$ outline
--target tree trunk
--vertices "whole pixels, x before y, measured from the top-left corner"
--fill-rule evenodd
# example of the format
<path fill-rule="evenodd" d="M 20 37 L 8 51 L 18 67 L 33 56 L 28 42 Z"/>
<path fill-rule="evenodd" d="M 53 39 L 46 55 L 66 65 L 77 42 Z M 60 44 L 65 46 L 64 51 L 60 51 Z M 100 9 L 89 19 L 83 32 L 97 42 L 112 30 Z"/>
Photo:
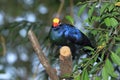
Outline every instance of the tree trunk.
<path fill-rule="evenodd" d="M 69 47 L 65 46 L 63 46 L 60 50 L 60 56 L 59 57 L 60 61 L 60 65 L 61 77 L 69 77 L 72 73 L 72 57 L 71 52 Z"/>

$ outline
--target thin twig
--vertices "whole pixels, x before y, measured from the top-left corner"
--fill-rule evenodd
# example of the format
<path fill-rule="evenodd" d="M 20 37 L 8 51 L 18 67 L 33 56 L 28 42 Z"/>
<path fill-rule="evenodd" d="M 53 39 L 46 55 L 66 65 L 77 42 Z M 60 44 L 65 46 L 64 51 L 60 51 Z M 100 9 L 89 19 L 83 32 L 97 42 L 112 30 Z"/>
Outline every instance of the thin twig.
<path fill-rule="evenodd" d="M 70 0 L 70 12 L 71 10 L 70 14 L 72 18 L 74 17 L 73 8 L 73 0 Z"/>
<path fill-rule="evenodd" d="M 2 54 L 3 57 L 6 53 L 6 44 L 5 39 L 1 34 L 0 36 L 0 41 L 3 49 Z"/>
<path fill-rule="evenodd" d="M 56 17 L 58 17 L 59 18 L 64 5 L 64 0 L 60 0 L 61 3 L 57 12 Z"/>

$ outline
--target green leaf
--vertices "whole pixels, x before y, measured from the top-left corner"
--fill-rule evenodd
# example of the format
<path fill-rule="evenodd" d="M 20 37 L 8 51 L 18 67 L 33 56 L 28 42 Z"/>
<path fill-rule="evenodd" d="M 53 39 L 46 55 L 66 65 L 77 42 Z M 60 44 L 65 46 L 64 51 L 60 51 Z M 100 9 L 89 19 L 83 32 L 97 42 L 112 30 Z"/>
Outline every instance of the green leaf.
<path fill-rule="evenodd" d="M 94 35 L 95 35 L 99 32 L 97 30 L 93 30 L 90 32 Z"/>
<path fill-rule="evenodd" d="M 78 16 L 80 16 L 83 12 L 87 5 L 88 4 L 85 4 L 81 7 L 80 8 L 78 12 Z"/>
<path fill-rule="evenodd" d="M 105 63 L 105 68 L 108 74 L 112 75 L 111 76 L 116 78 L 118 76 L 114 71 L 113 65 L 112 64 L 108 58 Z"/>
<path fill-rule="evenodd" d="M 101 18 L 100 17 L 96 17 L 95 20 L 95 21 L 99 21 Z"/>
<path fill-rule="evenodd" d="M 105 36 L 106 40 L 105 38 L 106 42 L 109 41 L 109 33 L 106 33 Z M 106 45 L 106 44 L 107 43 L 103 44 Z"/>
<path fill-rule="evenodd" d="M 118 74 L 114 72 L 110 74 L 112 77 L 117 78 L 118 76 Z"/>
<path fill-rule="evenodd" d="M 113 52 L 111 52 L 111 58 L 113 62 L 120 66 L 120 57 L 118 56 Z"/>
<path fill-rule="evenodd" d="M 88 74 L 87 70 L 83 70 L 81 78 L 81 80 L 89 80 Z"/>
<path fill-rule="evenodd" d="M 120 57 L 120 54 L 119 54 L 120 53 L 120 46 L 118 46 L 118 47 L 115 52 L 118 57 Z M 119 45 L 119 44 L 118 44 Z"/>
<path fill-rule="evenodd" d="M 110 12 L 111 12 L 115 6 L 112 4 L 108 7 L 109 11 Z"/>
<path fill-rule="evenodd" d="M 93 80 L 103 80 L 101 78 L 96 76 Z"/>
<path fill-rule="evenodd" d="M 118 25 L 118 21 L 114 18 L 110 18 L 111 25 L 112 27 L 116 27 Z"/>
<path fill-rule="evenodd" d="M 112 15 L 115 16 L 119 16 L 120 15 L 119 12 L 112 12 Z"/>
<path fill-rule="evenodd" d="M 87 46 L 83 47 L 88 50 L 94 51 L 95 50 L 91 47 Z"/>
<path fill-rule="evenodd" d="M 88 17 L 91 18 L 94 11 L 94 6 L 90 7 L 90 8 L 88 12 Z"/>
<path fill-rule="evenodd" d="M 114 18 L 110 18 L 108 17 L 104 19 L 104 24 L 105 22 L 106 26 L 111 27 L 109 26 L 116 27 L 118 25 L 118 21 Z"/>
<path fill-rule="evenodd" d="M 74 24 L 74 20 L 71 16 L 67 15 L 65 18 L 72 24 Z"/>
<path fill-rule="evenodd" d="M 114 69 L 112 64 L 108 58 L 105 63 L 105 67 L 107 72 L 110 73 L 114 72 Z"/>
<path fill-rule="evenodd" d="M 116 37 L 114 37 L 116 41 L 120 41 L 120 36 L 118 37 L 114 36 Z"/>
<path fill-rule="evenodd" d="M 79 2 L 75 5 L 79 5 L 83 4 L 83 2 Z"/>
<path fill-rule="evenodd" d="M 102 62 L 97 63 L 96 66 L 95 64 L 93 68 L 92 66 L 92 69 L 90 71 L 91 74 L 93 74 L 99 70 L 101 68 L 98 66 L 101 66 Z"/>
<path fill-rule="evenodd" d="M 111 23 L 110 18 L 106 18 L 105 17 L 104 22 L 106 25 L 106 26 L 110 27 L 111 25 Z"/>
<path fill-rule="evenodd" d="M 107 3 L 103 5 L 100 10 L 100 15 L 102 15 L 106 8 L 107 8 L 109 4 Z"/>
<path fill-rule="evenodd" d="M 109 75 L 108 74 L 105 67 L 103 67 L 102 72 L 102 76 L 103 80 L 108 80 Z"/>
<path fill-rule="evenodd" d="M 73 68 L 73 71 L 77 71 L 78 69 L 78 65 L 76 63 Z"/>
<path fill-rule="evenodd" d="M 74 80 L 80 80 L 80 74 L 74 76 Z"/>

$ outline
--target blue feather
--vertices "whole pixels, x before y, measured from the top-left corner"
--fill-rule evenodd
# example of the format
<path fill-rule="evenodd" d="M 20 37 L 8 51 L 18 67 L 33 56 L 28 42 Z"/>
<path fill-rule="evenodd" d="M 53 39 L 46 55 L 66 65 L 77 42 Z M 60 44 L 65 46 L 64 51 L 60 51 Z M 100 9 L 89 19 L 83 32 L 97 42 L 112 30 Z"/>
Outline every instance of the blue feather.
<path fill-rule="evenodd" d="M 50 39 L 53 44 L 60 46 L 69 46 L 71 49 L 72 53 L 76 51 L 78 49 L 85 46 L 89 46 L 92 47 L 91 43 L 87 36 L 83 34 L 80 30 L 73 26 L 69 24 L 60 24 L 60 25 L 56 27 L 52 27 L 50 31 L 50 32 L 49 36 L 50 34 Z"/>

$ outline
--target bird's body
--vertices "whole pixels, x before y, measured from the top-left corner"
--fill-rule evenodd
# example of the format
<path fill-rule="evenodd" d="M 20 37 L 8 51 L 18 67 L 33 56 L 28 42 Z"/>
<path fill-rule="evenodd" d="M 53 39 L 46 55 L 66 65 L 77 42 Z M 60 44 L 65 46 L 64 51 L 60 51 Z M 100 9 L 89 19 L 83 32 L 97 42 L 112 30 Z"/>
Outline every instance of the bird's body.
<path fill-rule="evenodd" d="M 57 27 L 52 27 L 50 33 L 50 39 L 54 44 L 63 46 L 68 45 L 72 45 L 70 44 L 81 46 L 91 46 L 90 40 L 87 38 L 88 37 L 84 35 L 80 30 L 69 24 L 61 24 Z"/>
<path fill-rule="evenodd" d="M 73 57 L 74 55 L 75 57 L 75 52 L 78 48 L 80 50 L 81 47 L 88 46 L 92 47 L 91 43 L 87 36 L 83 34 L 80 30 L 73 26 L 69 24 L 62 24 L 58 23 L 57 25 L 56 22 L 54 26 L 54 23 L 52 26 L 49 34 L 50 40 L 52 43 L 58 46 L 69 46 L 73 54 L 74 51 Z M 58 20 L 57 22 L 59 22 Z"/>

